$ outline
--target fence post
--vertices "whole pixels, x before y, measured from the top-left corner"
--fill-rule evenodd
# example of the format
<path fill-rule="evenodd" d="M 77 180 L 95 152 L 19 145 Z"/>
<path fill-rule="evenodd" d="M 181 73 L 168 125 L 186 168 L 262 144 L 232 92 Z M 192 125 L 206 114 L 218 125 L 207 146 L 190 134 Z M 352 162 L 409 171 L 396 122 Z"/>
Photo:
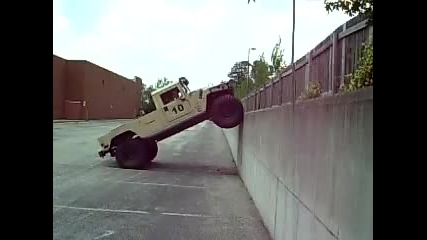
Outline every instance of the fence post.
<path fill-rule="evenodd" d="M 279 74 L 280 90 L 279 101 L 279 105 L 282 105 L 283 103 L 283 82 L 282 73 Z"/>
<path fill-rule="evenodd" d="M 337 80 L 336 71 L 337 58 L 338 42 L 338 35 L 335 31 L 332 35 L 331 57 L 331 69 L 330 67 L 331 72 L 330 77 L 330 86 L 331 94 L 335 94 L 336 92 L 336 78 Z"/>
<path fill-rule="evenodd" d="M 309 51 L 306 55 L 306 57 L 307 63 L 305 69 L 305 90 L 308 90 L 308 88 L 310 80 L 311 65 L 312 57 L 312 51 L 314 50 Z"/>
<path fill-rule="evenodd" d="M 340 85 L 344 84 L 345 76 L 345 62 L 346 51 L 345 53 L 346 48 L 345 47 L 346 37 L 343 37 L 341 40 L 342 44 L 341 45 L 341 61 L 340 78 Z M 347 29 L 347 22 L 345 22 L 342 26 L 342 32 L 345 32 Z"/>
<path fill-rule="evenodd" d="M 258 89 L 255 93 L 255 99 L 254 104 L 255 102 L 254 106 L 254 110 L 258 110 L 258 104 L 259 100 L 258 99 L 259 92 Z"/>
<path fill-rule="evenodd" d="M 341 41 L 342 41 L 341 59 L 340 79 L 340 85 L 344 84 L 345 76 L 344 77 L 345 73 L 346 53 L 346 37 L 343 37 Z M 346 24 L 348 23 L 344 23 L 343 26 L 343 32 L 347 31 L 346 30 Z"/>
<path fill-rule="evenodd" d="M 273 99 L 274 95 L 274 90 L 273 85 L 274 87 L 274 81 L 271 81 L 270 92 L 271 93 L 270 100 L 270 106 L 268 107 L 272 107 L 274 105 L 273 103 L 274 97 Z"/>
<path fill-rule="evenodd" d="M 272 78 L 271 85 L 271 89 L 270 93 L 271 92 L 270 102 L 270 106 L 271 108 L 274 104 L 274 79 L 276 78 Z"/>

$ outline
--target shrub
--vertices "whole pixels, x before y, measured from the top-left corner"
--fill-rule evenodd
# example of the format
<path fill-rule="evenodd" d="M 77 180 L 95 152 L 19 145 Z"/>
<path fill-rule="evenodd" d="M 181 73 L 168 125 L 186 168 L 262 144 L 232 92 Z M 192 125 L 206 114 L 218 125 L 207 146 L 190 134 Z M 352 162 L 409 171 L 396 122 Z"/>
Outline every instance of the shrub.
<path fill-rule="evenodd" d="M 354 73 L 350 75 L 350 81 L 342 86 L 341 89 L 347 92 L 356 90 L 365 87 L 373 85 L 373 46 L 371 42 L 363 47 L 362 52 L 357 68 Z"/>
<path fill-rule="evenodd" d="M 319 81 L 310 81 L 308 87 L 308 89 L 303 91 L 301 96 L 300 98 L 304 100 L 306 99 L 310 99 L 320 97 L 322 93 L 321 85 Z"/>

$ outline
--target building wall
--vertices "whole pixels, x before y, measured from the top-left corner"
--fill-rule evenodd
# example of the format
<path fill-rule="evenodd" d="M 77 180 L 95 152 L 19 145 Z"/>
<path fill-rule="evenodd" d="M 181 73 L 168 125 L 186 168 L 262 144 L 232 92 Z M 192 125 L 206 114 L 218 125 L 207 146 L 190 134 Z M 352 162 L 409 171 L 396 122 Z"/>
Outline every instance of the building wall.
<path fill-rule="evenodd" d="M 69 61 L 71 60 L 67 61 L 67 74 L 66 95 L 66 99 L 64 100 L 73 101 L 82 101 L 84 96 L 84 87 L 83 85 L 85 77 L 85 71 L 84 67 L 85 67 L 84 61 Z"/>
<path fill-rule="evenodd" d="M 84 61 L 67 61 L 67 79 L 65 91 L 64 110 L 64 118 L 67 119 L 74 120 L 85 119 L 83 114 L 82 103 L 84 96 L 84 86 L 83 86 L 85 75 L 84 65 Z"/>
<path fill-rule="evenodd" d="M 80 119 L 84 120 L 103 119 L 119 119 L 134 118 L 141 107 L 141 99 L 142 81 L 136 82 L 126 78 L 85 60 L 65 60 L 54 55 L 53 73 L 54 91 L 53 97 L 54 119 Z"/>
<path fill-rule="evenodd" d="M 65 90 L 66 78 L 66 72 L 67 62 L 66 60 L 55 55 L 53 55 L 53 119 L 59 119 L 63 117 L 64 111 Z"/>
<path fill-rule="evenodd" d="M 108 70 L 94 64 L 87 62 L 85 66 L 85 79 L 84 84 L 85 94 L 84 98 L 87 104 L 86 113 L 90 119 L 98 119 L 131 118 L 135 117 L 141 107 L 141 91 L 142 85 L 121 76 Z"/>

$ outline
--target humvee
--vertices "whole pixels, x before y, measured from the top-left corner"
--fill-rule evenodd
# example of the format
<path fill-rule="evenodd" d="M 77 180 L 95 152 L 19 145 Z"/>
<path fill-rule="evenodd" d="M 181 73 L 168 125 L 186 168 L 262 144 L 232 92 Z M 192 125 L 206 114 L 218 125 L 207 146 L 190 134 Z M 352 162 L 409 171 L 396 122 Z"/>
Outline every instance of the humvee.
<path fill-rule="evenodd" d="M 243 107 L 241 103 L 234 95 L 232 82 L 222 83 L 218 85 L 194 91 L 190 91 L 188 87 L 189 81 L 183 77 L 176 82 L 163 88 L 154 91 L 151 95 L 155 108 L 156 109 L 124 124 L 112 130 L 105 135 L 98 138 L 101 149 L 98 153 L 101 158 L 108 154 L 112 157 L 115 157 L 117 163 L 120 168 L 140 169 L 148 169 L 158 153 L 158 149 L 157 142 L 161 141 L 171 136 L 206 120 L 210 120 L 216 124 L 219 128 L 232 128 L 240 124 L 243 120 Z"/>

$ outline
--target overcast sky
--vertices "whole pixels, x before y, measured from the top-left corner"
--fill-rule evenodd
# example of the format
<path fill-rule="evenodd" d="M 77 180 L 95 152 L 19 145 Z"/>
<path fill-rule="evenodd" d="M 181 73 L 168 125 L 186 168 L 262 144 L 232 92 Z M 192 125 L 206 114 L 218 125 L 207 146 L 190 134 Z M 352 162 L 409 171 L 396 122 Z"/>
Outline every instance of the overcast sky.
<path fill-rule="evenodd" d="M 270 59 L 271 52 L 279 37 L 282 36 L 282 46 L 285 50 L 285 60 L 289 65 L 291 58 L 292 0 L 258 0 L 254 3 L 247 4 L 247 0 L 92 0 L 53 0 L 53 53 L 67 59 L 82 59 L 90 61 L 128 78 L 140 76 L 145 84 L 153 84 L 160 76 L 175 80 L 184 75 L 190 82 L 189 88 L 193 89 L 204 87 L 211 83 L 215 84 L 227 79 L 227 73 L 236 61 L 246 60 L 249 46 L 258 49 L 250 54 L 252 62 L 264 51 L 266 59 Z M 304 55 L 340 25 L 350 18 L 341 12 L 327 14 L 324 8 L 323 0 L 296 0 L 296 16 L 295 61 Z"/>

